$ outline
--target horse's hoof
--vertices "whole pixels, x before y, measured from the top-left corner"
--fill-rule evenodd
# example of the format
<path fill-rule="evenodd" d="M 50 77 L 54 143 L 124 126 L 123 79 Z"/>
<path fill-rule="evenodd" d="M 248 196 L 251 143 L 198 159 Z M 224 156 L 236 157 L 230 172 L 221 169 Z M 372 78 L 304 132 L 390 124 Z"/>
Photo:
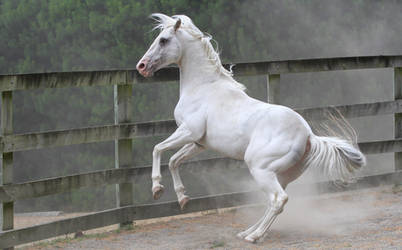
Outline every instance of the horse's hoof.
<path fill-rule="evenodd" d="M 237 234 L 236 237 L 240 239 L 243 239 L 248 235 L 244 234 L 244 232 L 241 232 Z"/>
<path fill-rule="evenodd" d="M 188 196 L 186 196 L 180 200 L 179 203 L 180 207 L 182 211 L 184 210 L 186 205 L 190 199 Z"/>
<path fill-rule="evenodd" d="M 161 184 L 160 186 L 158 186 L 154 188 L 153 187 L 152 193 L 153 191 L 153 198 L 154 200 L 158 200 L 162 195 L 164 191 L 164 188 Z"/>
<path fill-rule="evenodd" d="M 248 236 L 244 238 L 245 241 L 249 243 L 256 243 L 257 239 L 256 239 L 252 237 Z"/>

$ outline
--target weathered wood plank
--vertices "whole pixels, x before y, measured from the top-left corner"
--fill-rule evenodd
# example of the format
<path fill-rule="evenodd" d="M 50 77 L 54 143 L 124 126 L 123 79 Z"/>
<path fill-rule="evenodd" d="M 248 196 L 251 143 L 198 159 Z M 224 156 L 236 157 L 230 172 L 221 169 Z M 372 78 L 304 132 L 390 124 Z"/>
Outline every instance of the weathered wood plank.
<path fill-rule="evenodd" d="M 29 182 L 9 185 L 0 186 L 0 200 L 5 201 L 12 201 L 43 196 L 60 193 L 83 187 L 100 186 L 125 182 L 129 181 L 140 172 L 141 172 L 142 168 L 131 168 L 127 169 L 115 169 L 105 170 L 82 174 L 52 178 Z"/>
<path fill-rule="evenodd" d="M 398 68 L 394 68 L 394 99 L 395 101 L 402 100 L 402 67 Z M 402 137 L 402 112 L 395 112 L 394 117 L 394 138 L 398 138 Z M 402 153 L 398 152 L 394 154 L 394 166 L 396 170 L 402 170 Z"/>
<path fill-rule="evenodd" d="M 1 132 L 2 136 L 6 136 L 13 133 L 13 93 L 10 91 L 2 92 L 1 99 Z M 9 152 L 5 153 L 3 151 L 1 162 L 2 174 L 1 185 L 9 185 L 13 183 L 13 153 Z M 2 205 L 1 214 L 2 230 L 8 230 L 13 229 L 14 225 L 14 203 L 10 201 L 11 202 L 3 202 Z"/>
<path fill-rule="evenodd" d="M 177 127 L 174 120 L 140 123 L 132 123 L 75 129 L 55 131 L 14 135 L 11 135 L 0 138 L 0 148 L 5 152 L 12 152 L 50 147 L 70 145 L 103 141 L 111 141 L 117 139 L 125 139 L 148 136 L 164 135 L 173 133 Z M 381 102 L 366 104 L 361 104 L 338 106 L 335 107 L 347 118 L 390 114 L 402 112 L 402 100 Z M 325 119 L 325 110 L 331 111 L 334 108 L 329 108 L 321 108 L 297 109 L 295 110 L 308 120 L 312 120 Z"/>
<path fill-rule="evenodd" d="M 110 85 L 125 84 L 129 81 L 127 76 L 131 74 L 126 70 L 111 70 L 107 71 L 93 71 L 71 72 L 40 73 L 9 75 L 4 75 L 0 76 L 0 91 L 24 90 L 44 88 L 80 87 L 83 86 Z"/>
<path fill-rule="evenodd" d="M 396 101 L 391 101 L 371 103 L 361 104 L 346 105 L 326 107 L 316 108 L 298 109 L 294 109 L 307 120 L 318 120 L 326 118 L 325 113 L 328 111 L 332 111 L 335 109 L 339 110 L 345 118 L 351 118 L 367 116 L 371 116 L 392 114 L 402 112 L 402 100 L 394 100 Z"/>
<path fill-rule="evenodd" d="M 84 187 L 92 187 L 123 183 L 134 182 L 139 178 L 149 178 L 151 171 L 151 166 L 145 166 L 141 167 L 129 167 L 122 169 L 111 169 L 98 171 L 82 174 L 59 177 L 23 183 L 13 184 L 0 186 L 0 201 L 7 202 L 49 195 L 65 192 Z M 213 158 L 204 160 L 194 161 L 183 163 L 182 171 L 187 171 L 193 173 L 198 173 L 207 172 L 214 168 L 224 168 L 231 171 L 241 168 L 245 168 L 244 162 L 226 158 Z M 359 143 L 360 149 L 366 154 L 370 154 L 396 152 L 402 152 L 402 139 L 397 140 L 366 142 Z M 166 171 L 168 167 L 166 164 L 161 164 L 161 170 Z"/>
<path fill-rule="evenodd" d="M 2 92 L 1 99 L 1 133 L 4 137 L 4 135 L 8 135 L 13 133 L 13 93 L 10 91 L 5 91 L 7 92 Z"/>
<path fill-rule="evenodd" d="M 245 193 L 239 193 L 225 194 L 217 196 L 209 196 L 192 199 L 186 207 L 185 211 L 181 211 L 177 201 L 157 204 L 136 206 L 129 206 L 113 209 L 78 217 L 58 221 L 40 225 L 26 228 L 8 231 L 0 232 L 0 248 L 3 248 L 57 236 L 91 229 L 133 220 L 154 218 L 194 212 L 219 208 L 231 207 L 246 204 L 253 202 L 252 197 L 249 192 Z"/>
<path fill-rule="evenodd" d="M 9 75 L 0 75 L 0 91 L 7 91 L 28 89 L 47 88 L 75 87 L 86 86 L 126 84 L 172 81 L 178 80 L 179 73 L 177 68 L 166 68 L 155 73 L 154 77 L 146 79 L 139 74 L 136 70 L 118 70 L 96 71 L 68 72 L 42 73 Z M 274 61 L 243 63 L 238 63 L 234 65 L 233 69 L 236 76 L 246 76 L 289 73 L 312 72 L 340 70 L 368 69 L 373 68 L 402 67 L 402 55 L 394 55 L 392 56 L 376 56 L 354 57 L 332 58 L 291 60 L 281 61 Z M 229 67 L 230 63 L 224 66 Z"/>
<path fill-rule="evenodd" d="M 236 76 L 248 76 L 274 74 L 295 73 L 311 72 L 330 71 L 347 70 L 366 69 L 377 68 L 400 67 L 402 66 L 402 55 L 396 55 L 394 56 L 375 56 L 353 57 L 332 58 L 312 59 L 289 60 L 285 61 L 273 61 L 249 63 L 239 63 L 234 65 L 233 70 Z"/>
<path fill-rule="evenodd" d="M 130 167 L 118 169 L 112 169 L 96 171 L 88 173 L 52 178 L 22 183 L 0 186 L 0 201 L 7 202 L 49 195 L 66 192 L 84 187 L 93 187 L 114 184 L 134 182 L 139 178 L 149 178 L 151 171 L 151 166 L 144 166 L 142 167 Z M 202 173 L 216 167 L 231 169 L 238 168 L 244 166 L 244 162 L 225 158 L 214 158 L 212 159 L 183 163 L 182 167 L 185 171 Z M 166 171 L 168 168 L 167 164 L 161 164 L 161 171 Z M 203 166 L 199 167 L 201 163 Z"/>
<path fill-rule="evenodd" d="M 115 125 L 132 122 L 132 85 L 114 85 L 114 103 Z M 132 139 L 115 139 L 115 168 L 118 169 L 126 168 L 133 164 Z M 122 182 L 117 185 L 116 190 L 116 197 L 117 207 L 122 207 L 134 204 L 133 203 L 133 188 L 132 183 L 128 182 Z M 124 221 L 120 226 L 126 225 L 132 223 L 129 221 Z"/>
<path fill-rule="evenodd" d="M 133 123 L 112 125 L 75 129 L 54 131 L 34 133 L 12 135 L 6 136 L 2 138 L 2 146 L 3 152 L 12 152 L 50 147 L 70 145 L 103 141 L 111 141 L 117 139 L 126 139 L 138 137 L 162 135 L 172 133 L 177 127 L 175 121 L 170 120 L 168 121 L 163 121 L 140 123 Z"/>
<path fill-rule="evenodd" d="M 402 179 L 402 171 L 397 171 L 395 172 L 385 173 L 376 175 L 359 177 L 355 178 L 355 182 L 343 185 L 329 181 L 323 181 L 315 183 L 310 183 L 290 185 L 289 188 L 289 193 L 296 195 L 311 195 L 311 186 L 314 185 L 314 191 L 319 194 L 328 193 L 341 192 L 360 189 L 379 186 L 384 184 L 389 185 L 396 184 L 400 184 L 400 180 Z"/>
<path fill-rule="evenodd" d="M 362 152 L 366 154 L 390 153 L 395 152 L 402 152 L 402 139 L 397 139 L 395 140 L 380 141 L 366 142 L 362 142 L 358 144 Z"/>
<path fill-rule="evenodd" d="M 267 102 L 273 104 L 279 104 L 278 95 L 279 97 L 280 74 L 271 74 L 267 76 Z"/>
<path fill-rule="evenodd" d="M 186 207 L 185 211 L 181 211 L 177 201 L 171 201 L 162 203 L 137 206 L 129 206 L 107 210 L 73 218 L 52 222 L 31 227 L 0 232 L 0 248 L 8 247 L 31 242 L 57 236 L 91 229 L 134 220 L 156 218 L 213 209 L 239 206 L 259 203 L 264 199 L 260 192 L 252 191 L 247 192 L 243 192 L 193 198 Z M 321 193 L 327 192 L 351 190 L 364 187 L 375 186 L 393 181 L 402 179 L 402 171 L 397 172 L 359 178 L 356 183 L 343 188 L 335 188 L 331 182 L 325 182 L 317 183 Z M 304 188 L 297 188 L 306 184 L 301 184 L 292 189 L 297 190 L 304 190 Z"/>

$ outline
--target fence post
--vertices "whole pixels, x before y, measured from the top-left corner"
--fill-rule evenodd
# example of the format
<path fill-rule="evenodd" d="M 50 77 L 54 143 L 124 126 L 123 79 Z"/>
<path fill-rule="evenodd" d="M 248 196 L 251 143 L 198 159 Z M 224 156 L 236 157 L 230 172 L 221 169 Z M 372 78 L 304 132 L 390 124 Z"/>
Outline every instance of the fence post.
<path fill-rule="evenodd" d="M 2 91 L 1 106 L 1 132 L 2 136 L 9 135 L 13 133 L 12 98 L 12 91 Z M 13 152 L 5 153 L 3 151 L 2 156 L 2 181 L 1 179 L 3 185 L 11 184 L 13 181 Z M 13 229 L 14 225 L 14 202 L 3 202 L 2 205 L 2 231 Z M 14 249 L 13 247 L 6 249 Z"/>
<path fill-rule="evenodd" d="M 394 68 L 394 100 L 401 99 L 402 99 L 402 68 Z M 394 116 L 394 138 L 401 138 L 402 136 L 402 113 L 395 113 Z M 394 157 L 395 171 L 400 170 L 402 170 L 402 152 L 396 152 L 395 154 L 394 152 Z"/>
<path fill-rule="evenodd" d="M 267 102 L 272 104 L 274 103 L 278 104 L 279 103 L 277 99 L 278 98 L 279 90 L 280 78 L 280 74 L 269 74 L 267 77 Z"/>
<path fill-rule="evenodd" d="M 114 104 L 115 120 L 115 124 L 119 124 L 132 122 L 132 85 L 114 85 Z M 115 168 L 121 168 L 130 167 L 133 165 L 132 146 L 132 139 L 120 139 L 115 141 Z M 117 185 L 116 190 L 116 194 L 117 206 L 120 207 L 134 204 L 133 203 L 133 187 L 131 183 L 122 183 Z M 120 224 L 120 227 L 132 224 L 131 220 Z"/>

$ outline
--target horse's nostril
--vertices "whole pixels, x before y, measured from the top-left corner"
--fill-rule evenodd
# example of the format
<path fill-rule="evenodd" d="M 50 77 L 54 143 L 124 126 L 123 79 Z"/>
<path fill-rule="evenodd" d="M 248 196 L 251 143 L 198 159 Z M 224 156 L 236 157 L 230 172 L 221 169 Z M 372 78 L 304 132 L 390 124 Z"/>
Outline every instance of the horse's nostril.
<path fill-rule="evenodd" d="M 144 69 L 145 68 L 145 64 L 144 63 L 140 63 L 142 64 L 139 64 L 138 68 L 140 69 Z"/>

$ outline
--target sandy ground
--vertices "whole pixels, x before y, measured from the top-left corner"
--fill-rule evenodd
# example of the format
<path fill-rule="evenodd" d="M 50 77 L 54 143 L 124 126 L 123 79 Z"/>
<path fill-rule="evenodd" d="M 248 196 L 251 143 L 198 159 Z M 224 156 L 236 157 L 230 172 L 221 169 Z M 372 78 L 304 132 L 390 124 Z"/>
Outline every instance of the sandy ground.
<path fill-rule="evenodd" d="M 280 215 L 264 239 L 255 244 L 250 244 L 236 238 L 236 233 L 244 229 L 258 219 L 263 214 L 263 208 L 259 206 L 212 212 L 206 215 L 187 218 L 165 218 L 161 221 L 138 222 L 132 229 L 107 232 L 100 234 L 90 234 L 85 231 L 85 236 L 77 239 L 64 238 L 49 242 L 22 247 L 25 249 L 151 249 L 402 249 L 402 186 L 395 187 L 387 186 L 386 187 L 300 198 L 291 198 L 283 214 Z M 115 226 L 96 230 L 98 232 L 114 229 Z"/>

